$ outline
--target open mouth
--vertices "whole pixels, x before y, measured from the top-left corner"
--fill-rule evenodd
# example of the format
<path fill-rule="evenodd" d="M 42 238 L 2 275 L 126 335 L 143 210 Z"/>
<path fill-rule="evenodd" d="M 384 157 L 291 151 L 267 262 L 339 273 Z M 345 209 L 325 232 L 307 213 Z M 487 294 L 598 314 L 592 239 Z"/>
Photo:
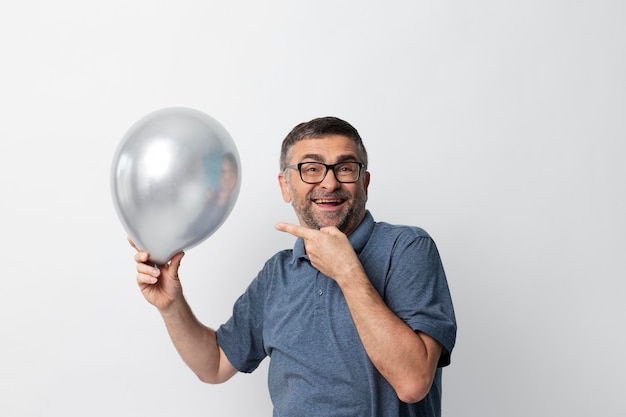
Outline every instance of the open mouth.
<path fill-rule="evenodd" d="M 327 198 L 323 199 L 319 198 L 321 199 L 315 199 L 311 200 L 317 205 L 324 206 L 336 206 L 340 205 L 345 201 L 344 199 L 334 198 Z"/>

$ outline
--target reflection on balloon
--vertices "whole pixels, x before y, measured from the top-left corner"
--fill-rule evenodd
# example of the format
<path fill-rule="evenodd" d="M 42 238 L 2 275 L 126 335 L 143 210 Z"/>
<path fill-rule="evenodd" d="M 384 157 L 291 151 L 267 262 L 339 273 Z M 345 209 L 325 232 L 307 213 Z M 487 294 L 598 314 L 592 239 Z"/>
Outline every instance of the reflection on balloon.
<path fill-rule="evenodd" d="M 114 155 L 111 173 L 112 197 L 117 214 L 126 231 L 138 247 L 149 252 L 151 263 L 164 264 L 177 252 L 188 249 L 202 242 L 220 227 L 230 213 L 238 196 L 240 184 L 240 160 L 234 141 L 221 124 L 211 117 L 197 110 L 176 107 L 159 110 L 147 115 L 134 124 L 122 139 Z"/>

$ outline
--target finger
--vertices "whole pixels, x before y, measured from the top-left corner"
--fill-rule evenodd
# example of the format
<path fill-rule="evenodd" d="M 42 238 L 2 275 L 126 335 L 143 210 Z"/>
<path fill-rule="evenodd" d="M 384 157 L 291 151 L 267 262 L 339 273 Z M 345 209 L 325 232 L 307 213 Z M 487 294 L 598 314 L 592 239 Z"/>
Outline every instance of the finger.
<path fill-rule="evenodd" d="M 161 273 L 160 269 L 152 265 L 145 263 L 138 263 L 136 269 L 139 274 L 149 275 L 154 277 L 158 277 Z"/>
<path fill-rule="evenodd" d="M 130 236 L 127 236 L 127 240 L 132 247 L 138 251 L 140 250 L 138 248 Z"/>
<path fill-rule="evenodd" d="M 137 283 L 141 285 L 142 284 L 146 284 L 150 285 L 154 284 L 158 282 L 158 278 L 152 275 L 143 273 L 138 273 L 136 279 L 137 277 Z"/>
<path fill-rule="evenodd" d="M 184 257 L 185 253 L 183 252 L 179 252 L 171 259 L 169 267 L 169 271 L 172 278 L 177 280 L 179 279 L 178 274 L 178 270 L 180 266 L 182 258 Z"/>
<path fill-rule="evenodd" d="M 149 258 L 149 254 L 147 252 L 143 251 L 138 251 L 134 256 L 134 260 L 138 263 L 144 263 L 148 262 Z"/>
<path fill-rule="evenodd" d="M 180 266 L 182 258 L 184 257 L 185 253 L 181 251 L 177 253 L 171 258 L 170 265 L 172 267 L 178 268 Z"/>
<path fill-rule="evenodd" d="M 329 235 L 338 235 L 342 233 L 336 226 L 327 226 L 319 229 L 320 231 Z"/>
<path fill-rule="evenodd" d="M 280 222 L 275 225 L 275 227 L 277 230 L 292 234 L 293 236 L 300 237 L 305 239 L 310 238 L 315 234 L 315 230 L 296 225 L 284 222 Z"/>

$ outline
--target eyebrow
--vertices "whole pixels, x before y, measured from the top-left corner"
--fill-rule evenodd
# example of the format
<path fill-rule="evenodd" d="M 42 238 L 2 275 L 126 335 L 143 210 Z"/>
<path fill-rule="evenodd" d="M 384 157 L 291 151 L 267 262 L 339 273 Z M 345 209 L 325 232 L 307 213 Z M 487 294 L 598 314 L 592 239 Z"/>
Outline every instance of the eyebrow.
<path fill-rule="evenodd" d="M 336 163 L 347 162 L 357 162 L 358 160 L 355 154 L 349 153 L 351 154 L 347 154 L 339 155 L 336 160 Z M 301 161 L 310 160 L 323 163 L 325 162 L 324 158 L 319 154 L 306 154 L 301 157 Z"/>

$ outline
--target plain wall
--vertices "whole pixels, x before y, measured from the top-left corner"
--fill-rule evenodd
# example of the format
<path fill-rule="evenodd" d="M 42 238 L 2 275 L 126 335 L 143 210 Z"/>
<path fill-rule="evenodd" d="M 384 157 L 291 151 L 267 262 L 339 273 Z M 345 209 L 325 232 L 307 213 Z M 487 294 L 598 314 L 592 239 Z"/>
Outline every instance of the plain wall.
<path fill-rule="evenodd" d="M 376 220 L 422 226 L 432 234 L 441 252 L 455 304 L 459 330 L 451 366 L 444 371 L 444 416 L 623 416 L 626 412 L 625 308 L 626 192 L 625 134 L 626 90 L 626 3 L 618 1 L 302 1 L 59 1 L 3 2 L 0 6 L 0 188 L 2 193 L 0 291 L 0 416 L 271 416 L 266 384 L 266 363 L 253 375 L 239 375 L 223 386 L 201 384 L 179 359 L 154 308 L 145 302 L 136 286 L 133 254 L 113 208 L 109 182 L 113 152 L 128 128 L 145 114 L 164 107 L 185 106 L 203 111 L 220 121 L 233 136 L 242 158 L 242 185 L 238 201 L 226 224 L 205 242 L 187 252 L 181 271 L 185 292 L 199 319 L 215 328 L 227 319 L 234 301 L 273 252 L 292 246 L 293 239 L 274 230 L 276 221 L 296 221 L 291 207 L 282 201 L 277 182 L 279 143 L 298 122 L 326 115 L 340 116 L 358 127 L 370 153 L 371 182 L 368 205 Z"/>

